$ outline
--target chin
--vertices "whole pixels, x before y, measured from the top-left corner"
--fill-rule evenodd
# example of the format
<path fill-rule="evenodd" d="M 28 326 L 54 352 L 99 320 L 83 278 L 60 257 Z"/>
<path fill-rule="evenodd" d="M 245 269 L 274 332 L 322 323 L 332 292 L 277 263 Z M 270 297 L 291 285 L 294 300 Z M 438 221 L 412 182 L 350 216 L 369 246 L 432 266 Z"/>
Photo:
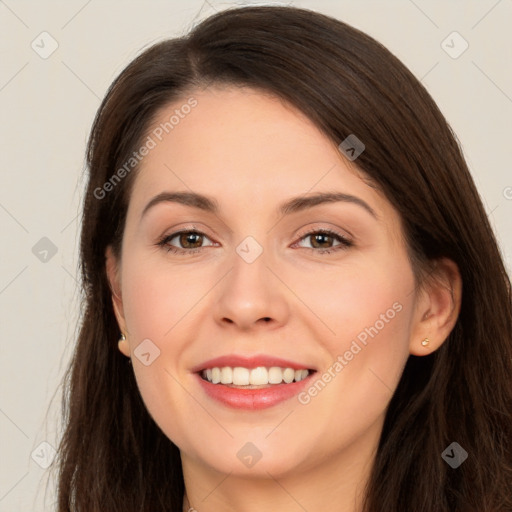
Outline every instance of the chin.
<path fill-rule="evenodd" d="M 282 477 L 296 471 L 305 463 L 304 458 L 305 451 L 300 449 L 301 444 L 288 447 L 265 438 L 268 432 L 259 436 L 253 436 L 249 438 L 245 436 L 238 436 L 224 443 L 218 443 L 215 448 L 205 451 L 205 445 L 198 446 L 194 458 L 203 464 L 218 472 L 234 476 L 258 478 L 269 478 L 269 474 L 275 477 Z"/>

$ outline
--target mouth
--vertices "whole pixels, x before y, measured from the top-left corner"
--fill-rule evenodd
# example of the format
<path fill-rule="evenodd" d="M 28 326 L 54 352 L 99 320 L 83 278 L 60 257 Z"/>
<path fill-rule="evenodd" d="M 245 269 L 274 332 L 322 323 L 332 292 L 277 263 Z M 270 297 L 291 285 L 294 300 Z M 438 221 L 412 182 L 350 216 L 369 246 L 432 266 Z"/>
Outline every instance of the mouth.
<path fill-rule="evenodd" d="M 236 409 L 255 410 L 271 407 L 294 397 L 310 383 L 312 376 L 317 370 L 303 364 L 268 356 L 224 356 L 206 362 L 192 369 L 196 376 L 200 385 L 207 397 L 225 406 Z"/>
<path fill-rule="evenodd" d="M 307 378 L 315 370 L 307 369 L 296 369 L 289 367 L 281 367 L 275 366 L 267 367 L 261 366 L 254 368 L 223 366 L 225 367 L 213 367 L 202 370 L 199 374 L 203 380 L 215 385 L 220 384 L 233 388 L 246 389 L 262 389 L 283 384 L 290 384 L 294 382 L 299 382 Z"/>

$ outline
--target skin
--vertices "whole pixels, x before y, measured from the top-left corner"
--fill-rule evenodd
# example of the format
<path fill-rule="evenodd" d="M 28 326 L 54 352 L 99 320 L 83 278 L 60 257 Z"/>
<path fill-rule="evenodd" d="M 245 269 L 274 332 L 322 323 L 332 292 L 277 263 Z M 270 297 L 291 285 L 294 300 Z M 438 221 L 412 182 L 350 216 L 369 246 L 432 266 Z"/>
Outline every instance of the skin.
<path fill-rule="evenodd" d="M 439 348 L 453 328 L 460 308 L 461 282 L 456 265 L 447 259 L 439 261 L 437 277 L 425 290 L 416 290 L 398 213 L 380 192 L 363 181 L 355 166 L 304 115 L 278 99 L 251 89 L 214 87 L 194 93 L 199 104 L 142 160 L 130 199 L 120 261 L 107 249 L 107 268 L 117 320 L 127 339 L 119 343 L 119 350 L 131 359 L 140 391 L 149 412 L 166 435 L 180 448 L 188 501 L 198 512 L 279 510 L 288 511 L 335 509 L 350 512 L 360 511 L 361 496 L 371 468 L 387 408 L 409 355 L 426 355 Z M 190 368 L 224 354 L 267 354 L 303 363 L 321 374 L 349 349 L 357 335 L 380 319 L 397 302 L 402 308 L 307 405 L 294 398 L 260 411 L 233 410 L 205 396 Z M 327 203 L 284 216 L 276 212 L 277 206 L 289 198 L 321 192 L 343 192 L 361 198 L 377 213 L 377 220 L 359 205 L 346 202 Z M 170 201 L 157 204 L 140 217 L 148 201 L 163 191 L 193 191 L 217 199 L 220 209 L 217 215 Z M 175 254 L 156 244 L 164 236 L 193 226 L 206 235 L 188 243 L 173 238 L 172 245 L 185 250 L 202 247 L 198 253 Z M 321 255 L 322 248 L 340 248 L 338 239 L 302 235 L 310 229 L 331 229 L 352 240 L 353 246 Z M 235 249 L 249 235 L 264 249 L 261 255 L 249 265 Z M 161 354 L 147 367 L 134 354 L 135 349 L 146 338 L 159 348 Z M 235 455 L 249 441 L 262 453 L 262 458 L 249 469 Z M 154 125 L 164 122 L 186 99 L 162 109 Z M 431 342 L 426 348 L 420 343 L 427 336 Z"/>

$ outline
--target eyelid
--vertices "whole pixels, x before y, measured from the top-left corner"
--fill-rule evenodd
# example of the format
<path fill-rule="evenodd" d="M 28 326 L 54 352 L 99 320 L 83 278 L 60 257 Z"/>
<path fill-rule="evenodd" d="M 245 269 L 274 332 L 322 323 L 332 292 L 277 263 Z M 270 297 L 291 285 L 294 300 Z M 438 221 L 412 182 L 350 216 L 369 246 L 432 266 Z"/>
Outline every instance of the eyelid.
<path fill-rule="evenodd" d="M 189 226 L 182 228 L 167 235 L 161 236 L 155 245 L 162 248 L 169 252 L 179 255 L 190 255 L 200 253 L 204 248 L 219 245 L 196 226 Z M 352 235 L 347 236 L 335 229 L 318 226 L 313 226 L 302 232 L 290 247 L 295 247 L 310 236 L 317 234 L 324 234 L 338 241 L 338 245 L 334 245 L 328 248 L 300 247 L 306 249 L 317 255 L 328 254 L 349 249 L 355 245 Z M 191 233 L 195 234 L 214 242 L 210 245 L 188 249 L 168 244 L 171 240 L 183 234 L 189 234 Z"/>
<path fill-rule="evenodd" d="M 300 230 L 297 236 L 300 238 L 306 237 L 305 236 L 319 232 L 323 232 L 338 236 L 343 239 L 347 241 L 354 241 L 355 237 L 351 233 L 346 230 L 342 230 L 339 228 L 331 227 L 327 227 L 324 225 L 313 225 L 312 227 L 304 228 L 304 231 Z"/>
<path fill-rule="evenodd" d="M 206 233 L 207 230 L 204 228 L 194 224 L 189 225 L 185 225 L 184 227 L 175 228 L 174 226 L 171 230 L 165 230 L 169 234 L 165 234 L 159 237 L 159 240 L 172 238 L 180 234 L 187 233 L 196 233 L 203 236 L 211 240 L 214 238 Z"/>

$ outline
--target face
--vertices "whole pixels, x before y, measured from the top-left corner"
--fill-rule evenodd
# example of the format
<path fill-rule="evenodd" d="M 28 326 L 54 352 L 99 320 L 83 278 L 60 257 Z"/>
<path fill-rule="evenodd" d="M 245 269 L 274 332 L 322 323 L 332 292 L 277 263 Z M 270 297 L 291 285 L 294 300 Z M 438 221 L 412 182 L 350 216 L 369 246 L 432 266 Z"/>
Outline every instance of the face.
<path fill-rule="evenodd" d="M 118 321 L 128 340 L 119 349 L 131 356 L 137 382 L 148 411 L 165 434 L 179 447 L 184 459 L 224 473 L 285 475 L 289 472 L 327 466 L 337 456 L 374 449 L 387 407 L 409 354 L 416 310 L 413 273 L 408 258 L 399 216 L 385 197 L 363 180 L 352 163 L 305 116 L 277 99 L 248 88 L 214 88 L 192 94 L 198 104 L 179 120 L 144 157 L 130 197 L 120 262 L 108 257 L 118 272 L 109 274 L 119 294 L 114 299 Z M 154 128 L 166 122 L 186 102 L 186 98 L 161 110 Z M 339 194 L 327 201 L 320 194 Z"/>

